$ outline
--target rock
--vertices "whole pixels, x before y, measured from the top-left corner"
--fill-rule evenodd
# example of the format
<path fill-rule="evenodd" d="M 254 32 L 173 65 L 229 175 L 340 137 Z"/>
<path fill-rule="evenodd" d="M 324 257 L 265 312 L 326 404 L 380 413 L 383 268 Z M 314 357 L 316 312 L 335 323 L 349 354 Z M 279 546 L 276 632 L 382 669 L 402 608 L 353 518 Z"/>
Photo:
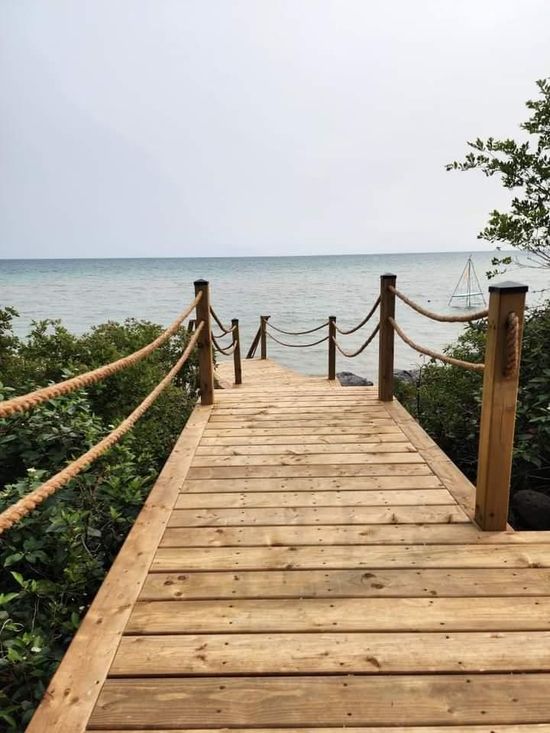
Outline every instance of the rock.
<path fill-rule="evenodd" d="M 368 379 L 361 377 L 350 372 L 339 372 L 336 376 L 342 386 L 373 386 L 373 382 L 369 381 Z"/>
<path fill-rule="evenodd" d="M 516 492 L 512 498 L 512 508 L 515 516 L 522 527 L 534 530 L 546 530 L 550 529 L 550 497 L 543 493 L 533 490 L 527 489 Z"/>
<path fill-rule="evenodd" d="M 395 379 L 413 384 L 417 383 L 420 372 L 417 368 L 412 370 L 394 370 L 394 375 Z"/>

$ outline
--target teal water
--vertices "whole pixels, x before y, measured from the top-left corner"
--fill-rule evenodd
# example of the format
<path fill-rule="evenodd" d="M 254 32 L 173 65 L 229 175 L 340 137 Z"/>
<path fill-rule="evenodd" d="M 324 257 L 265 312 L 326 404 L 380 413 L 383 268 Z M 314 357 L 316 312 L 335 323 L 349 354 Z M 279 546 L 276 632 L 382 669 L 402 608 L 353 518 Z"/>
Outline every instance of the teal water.
<path fill-rule="evenodd" d="M 336 315 L 340 326 L 348 328 L 360 321 L 378 294 L 380 273 L 393 272 L 397 275 L 398 286 L 419 302 L 441 312 L 455 312 L 447 303 L 464 266 L 469 253 L 448 253 L 252 258 L 190 258 L 23 260 L 0 260 L 0 305 L 12 305 L 21 313 L 16 325 L 19 334 L 27 333 L 31 320 L 59 317 L 69 329 L 80 332 L 95 324 L 111 319 L 117 320 L 132 316 L 168 324 L 193 296 L 193 281 L 201 277 L 210 281 L 213 305 L 224 321 L 240 318 L 244 345 L 248 346 L 258 326 L 259 314 L 269 314 L 273 324 L 292 330 L 301 330 L 322 323 L 330 315 Z M 397 320 L 416 341 L 438 349 L 454 339 L 462 327 L 452 324 L 440 324 L 422 318 L 398 302 Z M 269 341 L 269 354 L 287 366 L 309 374 L 325 374 L 327 361 L 327 343 L 308 349 L 288 349 Z M 338 356 L 337 368 L 373 377 L 376 373 L 377 346 L 376 341 L 354 361 Z M 550 273 L 539 270 L 512 267 L 505 278 L 527 283 L 533 291 L 550 285 Z M 422 362 L 421 357 L 399 342 L 396 346 L 396 365 L 404 369 Z M 473 258 L 483 291 L 487 292 L 488 282 L 484 273 L 490 268 L 491 252 L 476 252 Z M 361 332 L 340 339 L 345 350 L 355 349 L 370 332 L 369 323 Z M 528 301 L 535 305 L 546 294 L 532 292 Z M 294 340 L 298 343 L 317 340 L 318 334 Z"/>

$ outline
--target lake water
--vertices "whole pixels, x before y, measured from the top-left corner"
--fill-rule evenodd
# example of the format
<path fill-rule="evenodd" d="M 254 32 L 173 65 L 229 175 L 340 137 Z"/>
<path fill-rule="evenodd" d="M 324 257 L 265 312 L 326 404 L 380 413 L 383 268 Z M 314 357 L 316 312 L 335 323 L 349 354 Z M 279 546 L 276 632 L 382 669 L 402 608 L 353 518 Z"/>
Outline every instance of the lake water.
<path fill-rule="evenodd" d="M 335 315 L 342 329 L 356 324 L 370 308 L 379 291 L 379 275 L 385 272 L 396 273 L 398 287 L 420 303 L 440 312 L 457 312 L 447 304 L 466 262 L 468 253 L 444 253 L 255 258 L 189 258 L 33 260 L 0 260 L 0 305 L 12 305 L 21 313 L 17 323 L 18 334 L 25 334 L 32 319 L 60 318 L 71 331 L 80 332 L 99 322 L 135 317 L 168 324 L 193 296 L 193 281 L 201 277 L 210 281 L 213 306 L 226 323 L 233 317 L 240 318 L 243 346 L 247 349 L 258 327 L 260 314 L 269 314 L 274 325 L 290 330 L 306 329 L 324 322 L 329 315 Z M 398 301 L 396 318 L 408 334 L 417 342 L 439 349 L 454 339 L 461 329 L 460 325 L 435 323 L 419 316 Z M 307 349 L 288 349 L 269 340 L 268 354 L 287 366 L 308 374 L 325 374 L 327 366 L 327 343 Z M 337 368 L 376 378 L 377 340 L 353 361 L 337 355 Z M 516 267 L 509 269 L 504 279 L 527 283 L 534 292 L 550 285 L 550 272 Z M 409 368 L 423 360 L 396 337 L 396 367 Z M 484 293 L 488 287 L 486 275 L 493 252 L 476 252 L 472 256 Z M 350 336 L 339 337 L 345 350 L 353 350 L 365 339 L 375 321 L 371 321 L 364 329 Z M 319 333 L 294 339 L 276 334 L 280 339 L 304 343 L 316 340 L 325 333 Z M 527 298 L 531 306 L 539 303 L 548 293 L 532 292 Z"/>

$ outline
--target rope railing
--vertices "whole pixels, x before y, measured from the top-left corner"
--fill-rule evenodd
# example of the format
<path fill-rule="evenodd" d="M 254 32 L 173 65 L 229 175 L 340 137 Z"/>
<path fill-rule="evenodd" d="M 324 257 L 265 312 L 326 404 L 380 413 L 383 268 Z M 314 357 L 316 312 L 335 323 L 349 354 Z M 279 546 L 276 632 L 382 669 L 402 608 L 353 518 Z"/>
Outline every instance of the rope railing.
<path fill-rule="evenodd" d="M 389 321 L 395 331 L 406 344 L 416 351 L 432 358 L 437 359 L 454 366 L 460 367 L 477 372 L 483 372 L 485 365 L 482 363 L 474 363 L 452 357 L 430 349 L 415 342 L 407 336 L 397 323 L 393 317 L 389 317 Z"/>
<path fill-rule="evenodd" d="M 72 392 L 103 380 L 122 370 L 132 366 L 144 358 L 148 356 L 176 333 L 183 322 L 200 301 L 203 293 L 199 293 L 192 302 L 175 320 L 169 327 L 152 342 L 129 355 L 90 371 L 63 381 L 5 401 L 0 402 L 0 418 L 8 417 L 20 412 L 29 410 L 44 402 Z"/>
<path fill-rule="evenodd" d="M 381 297 L 379 295 L 374 304 L 369 312 L 362 321 L 353 328 L 348 330 L 344 330 L 336 326 L 336 330 L 342 335 L 349 335 L 361 329 L 372 317 L 376 311 L 380 304 Z"/>
<path fill-rule="evenodd" d="M 458 323 L 471 322 L 488 317 L 488 309 L 464 315 L 453 315 L 439 314 L 429 310 L 421 306 L 390 284 L 387 288 L 403 302 L 420 314 L 435 321 L 453 323 Z"/>
<path fill-rule="evenodd" d="M 285 335 L 297 336 L 302 335 L 307 335 L 318 331 L 328 326 L 328 321 L 326 321 L 318 326 L 314 328 L 308 330 L 298 331 L 290 331 L 284 330 L 278 327 L 273 325 L 271 322 L 267 322 L 267 327 L 275 331 Z"/>
<path fill-rule="evenodd" d="M 0 513 L 0 534 L 11 527 L 34 510 L 49 497 L 55 493 L 97 460 L 122 438 L 135 424 L 152 405 L 185 364 L 193 350 L 201 332 L 204 327 L 204 322 L 200 322 L 182 355 L 166 375 L 132 413 L 111 432 L 91 448 L 59 472 L 38 487 Z"/>
<path fill-rule="evenodd" d="M 348 352 L 343 349 L 338 342 L 333 336 L 332 340 L 337 349 L 344 357 L 349 358 L 354 358 L 362 353 L 369 345 L 373 340 L 378 333 L 380 329 L 380 324 L 377 324 L 376 326 L 369 336 L 357 350 L 353 352 Z"/>
<path fill-rule="evenodd" d="M 234 338 L 229 346 L 224 348 L 219 345 L 218 340 L 219 337 L 215 337 L 212 333 L 212 341 L 216 351 L 225 355 L 229 356 L 233 354 L 238 345 L 238 341 Z"/>
<path fill-rule="evenodd" d="M 221 320 L 216 313 L 212 306 L 210 306 L 210 315 L 211 315 L 222 332 L 221 336 L 217 336 L 219 338 L 232 332 L 233 328 L 232 327 L 226 328 Z"/>
<path fill-rule="evenodd" d="M 268 338 L 281 345 L 286 347 L 295 348 L 308 348 L 322 343 L 328 340 L 328 335 L 317 341 L 311 343 L 305 344 L 293 344 L 281 341 L 277 338 L 268 332 L 266 334 Z"/>

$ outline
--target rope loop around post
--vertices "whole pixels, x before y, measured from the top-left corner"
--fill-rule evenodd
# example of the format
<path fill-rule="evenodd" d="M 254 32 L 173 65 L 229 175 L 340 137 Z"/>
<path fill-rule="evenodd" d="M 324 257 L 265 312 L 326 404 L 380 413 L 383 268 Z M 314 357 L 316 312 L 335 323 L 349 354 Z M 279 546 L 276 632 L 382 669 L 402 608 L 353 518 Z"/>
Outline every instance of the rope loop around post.
<path fill-rule="evenodd" d="M 454 323 L 471 322 L 488 317 L 488 311 L 487 309 L 469 314 L 461 315 L 451 315 L 439 314 L 429 310 L 421 306 L 393 286 L 389 286 L 389 290 L 403 302 L 421 315 L 436 321 Z"/>
<path fill-rule="evenodd" d="M 520 335 L 519 318 L 517 314 L 513 311 L 508 314 L 506 321 L 506 352 L 504 362 L 504 367 L 503 372 L 505 377 L 509 377 L 515 375 L 517 371 L 519 362 L 520 342 Z"/>

